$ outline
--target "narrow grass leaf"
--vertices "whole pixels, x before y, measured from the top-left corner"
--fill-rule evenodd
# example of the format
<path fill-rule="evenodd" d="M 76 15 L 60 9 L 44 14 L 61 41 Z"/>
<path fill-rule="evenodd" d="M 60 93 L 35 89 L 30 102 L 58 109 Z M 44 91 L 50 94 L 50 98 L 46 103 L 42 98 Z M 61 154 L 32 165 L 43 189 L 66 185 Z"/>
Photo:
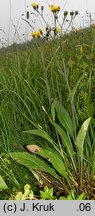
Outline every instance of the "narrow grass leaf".
<path fill-rule="evenodd" d="M 84 77 L 84 75 L 82 75 L 78 80 L 73 89 L 72 90 L 72 101 L 74 101 L 74 98 L 76 94 L 78 88 L 80 84 L 80 83 Z M 68 97 L 68 99 L 67 102 L 69 99 Z"/>
<path fill-rule="evenodd" d="M 72 91 L 72 101 L 74 101 L 74 98 L 78 88 L 80 83 L 84 77 L 84 76 L 85 75 L 81 76 L 79 80 L 77 82 Z"/>

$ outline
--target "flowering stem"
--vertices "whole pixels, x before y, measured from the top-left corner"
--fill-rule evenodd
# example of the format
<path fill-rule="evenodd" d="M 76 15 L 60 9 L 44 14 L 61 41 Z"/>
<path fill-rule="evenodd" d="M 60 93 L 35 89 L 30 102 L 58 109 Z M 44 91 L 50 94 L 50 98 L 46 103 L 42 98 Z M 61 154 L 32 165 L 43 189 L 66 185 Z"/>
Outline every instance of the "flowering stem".
<path fill-rule="evenodd" d="M 72 99 L 72 94 L 71 90 L 68 79 L 67 75 L 67 71 L 64 59 L 63 61 L 64 73 L 64 75 L 67 86 L 70 98 L 70 102 L 71 106 L 72 116 L 74 127 L 74 138 L 76 138 L 76 123 L 75 112 L 75 108 L 74 103 Z"/>
<path fill-rule="evenodd" d="M 62 30 L 64 23 L 66 19 L 66 17 L 64 15 L 63 21 L 61 27 L 61 36 L 62 34 Z"/>
<path fill-rule="evenodd" d="M 72 18 L 71 16 L 71 20 L 66 30 L 66 32 L 67 32 L 69 28 L 72 23 L 72 22 L 75 17 L 74 15 Z"/>
<path fill-rule="evenodd" d="M 30 24 L 30 22 L 23 18 L 21 19 L 28 23 L 29 26 L 34 30 L 33 26 Z"/>
<path fill-rule="evenodd" d="M 54 38 L 56 34 L 56 14 L 54 12 Z"/>
<path fill-rule="evenodd" d="M 50 28 L 49 24 L 48 24 L 41 13 L 37 10 L 37 12 L 41 17 L 47 26 L 49 26 L 49 28 Z"/>

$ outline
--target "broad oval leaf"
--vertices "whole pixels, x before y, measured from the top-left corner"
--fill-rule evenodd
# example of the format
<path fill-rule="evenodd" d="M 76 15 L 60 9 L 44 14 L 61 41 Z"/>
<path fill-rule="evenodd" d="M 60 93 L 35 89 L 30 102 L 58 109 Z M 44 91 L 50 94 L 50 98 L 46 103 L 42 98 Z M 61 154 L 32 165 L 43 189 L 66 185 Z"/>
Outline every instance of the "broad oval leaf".
<path fill-rule="evenodd" d="M 29 145 L 28 144 L 27 149 L 33 153 L 37 154 L 42 157 L 44 158 L 51 163 L 55 170 L 62 176 L 67 179 L 67 174 L 65 165 L 61 156 L 58 152 L 53 149 L 48 147 L 47 149 L 42 149 L 44 148 L 39 147 L 36 145 Z"/>
<path fill-rule="evenodd" d="M 76 142 L 75 142 L 77 147 L 79 151 L 79 155 L 82 160 L 83 156 L 83 147 L 86 135 L 88 129 L 91 119 L 91 117 L 89 118 L 86 120 L 85 120 L 80 129 L 76 138 Z"/>
<path fill-rule="evenodd" d="M 55 171 L 48 163 L 38 156 L 36 155 L 25 152 L 10 152 L 12 153 L 7 153 L 7 157 L 11 157 L 12 159 L 17 161 L 20 164 L 26 167 L 31 170 L 34 169 L 32 170 L 37 170 L 49 173 L 50 174 L 54 177 L 58 179 L 58 176 Z"/>

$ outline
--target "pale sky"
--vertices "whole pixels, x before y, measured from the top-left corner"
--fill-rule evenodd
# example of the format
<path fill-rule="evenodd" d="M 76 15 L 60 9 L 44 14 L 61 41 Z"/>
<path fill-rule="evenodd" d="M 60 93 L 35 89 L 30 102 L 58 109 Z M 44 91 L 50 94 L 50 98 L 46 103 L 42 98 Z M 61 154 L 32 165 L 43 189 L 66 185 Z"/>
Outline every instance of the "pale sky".
<path fill-rule="evenodd" d="M 50 11 L 48 9 L 48 5 L 52 5 L 53 4 L 61 7 L 61 10 L 59 16 L 61 20 L 62 16 L 62 15 L 65 10 L 68 10 L 69 12 L 73 10 L 77 10 L 79 11 L 79 15 L 76 19 L 75 21 L 75 25 L 79 27 L 80 25 L 82 26 L 86 25 L 86 22 L 89 22 L 89 15 L 87 15 L 86 11 L 88 11 L 88 13 L 91 13 L 92 18 L 94 19 L 95 15 L 94 16 L 95 8 L 95 0 L 48 0 L 0 0 L 0 48 L 1 46 L 1 45 L 5 43 L 6 45 L 11 42 L 12 43 L 18 40 L 19 43 L 19 41 L 22 42 L 26 40 L 26 39 L 30 39 L 29 36 L 29 32 L 31 32 L 31 30 L 27 23 L 26 23 L 21 19 L 24 18 L 25 18 L 25 8 L 31 13 L 35 12 L 34 11 L 31 6 L 31 4 L 35 2 L 36 3 L 40 5 L 44 5 L 44 11 L 45 17 L 48 23 L 51 22 L 50 25 L 52 22 L 52 20 L 53 18 Z M 29 20 L 28 21 L 30 22 L 36 32 L 37 26 L 42 27 L 43 27 L 43 23 L 41 19 L 39 19 L 39 17 L 32 14 L 29 15 L 31 15 Z M 22 18 L 21 14 L 24 14 L 24 15 Z M 15 35 L 15 31 L 17 29 L 16 33 Z"/>

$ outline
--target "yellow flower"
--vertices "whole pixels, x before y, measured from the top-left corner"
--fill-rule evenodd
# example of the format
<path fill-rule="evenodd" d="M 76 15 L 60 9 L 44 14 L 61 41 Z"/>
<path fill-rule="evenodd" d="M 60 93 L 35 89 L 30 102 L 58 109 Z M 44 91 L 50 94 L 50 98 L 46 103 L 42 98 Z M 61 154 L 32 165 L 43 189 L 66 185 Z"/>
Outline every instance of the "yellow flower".
<path fill-rule="evenodd" d="M 50 5 L 49 7 L 50 11 L 52 11 L 56 8 L 55 7 L 54 5 Z"/>
<path fill-rule="evenodd" d="M 35 31 L 37 32 L 31 32 L 30 35 L 31 36 L 34 38 L 39 38 L 41 36 L 41 32 L 39 31 Z"/>
<path fill-rule="evenodd" d="M 41 36 L 43 33 L 41 28 L 38 28 L 38 31 L 34 31 L 29 34 L 29 36 L 33 36 L 31 37 L 36 38 L 42 37 Z"/>
<path fill-rule="evenodd" d="M 38 6 L 39 8 L 38 4 L 34 3 L 31 4 L 34 10 L 38 10 Z"/>
<path fill-rule="evenodd" d="M 41 35 L 40 31 L 36 31 L 38 32 L 35 32 L 36 37 L 39 38 Z"/>
<path fill-rule="evenodd" d="M 60 6 L 50 5 L 49 8 L 51 12 L 59 12 L 60 10 Z"/>
<path fill-rule="evenodd" d="M 59 27 L 55 27 L 53 30 L 55 34 L 59 33 L 60 32 L 60 28 Z"/>
<path fill-rule="evenodd" d="M 43 33 L 41 28 L 38 28 L 38 31 L 41 33 L 39 34 L 43 34 Z"/>

